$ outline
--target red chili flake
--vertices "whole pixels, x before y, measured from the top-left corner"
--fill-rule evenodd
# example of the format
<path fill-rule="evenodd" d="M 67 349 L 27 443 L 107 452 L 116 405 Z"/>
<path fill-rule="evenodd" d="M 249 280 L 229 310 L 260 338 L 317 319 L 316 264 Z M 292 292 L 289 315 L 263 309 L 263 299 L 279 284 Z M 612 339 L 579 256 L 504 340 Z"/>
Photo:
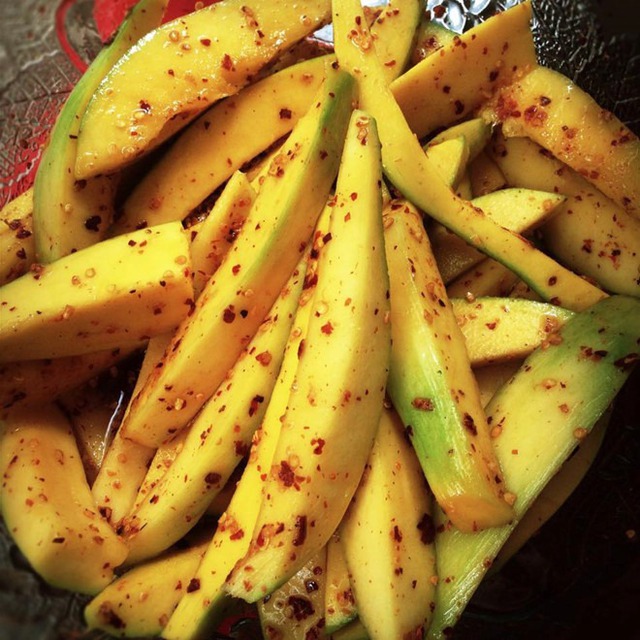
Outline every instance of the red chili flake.
<path fill-rule="evenodd" d="M 495 69 L 491 71 L 489 75 L 489 81 L 492 82 L 493 82 L 497 79 L 499 75 L 499 70 L 497 69 Z"/>
<path fill-rule="evenodd" d="M 550 286 L 554 286 L 557 282 L 557 278 L 556 276 L 552 276 L 548 279 L 548 283 Z"/>
<path fill-rule="evenodd" d="M 252 398 L 249 409 L 248 413 L 251 418 L 254 414 L 258 411 L 259 407 L 264 401 L 264 396 L 257 395 Z"/>
<path fill-rule="evenodd" d="M 216 485 L 220 483 L 221 479 L 221 474 L 214 472 L 209 472 L 205 477 L 205 483 L 208 485 Z"/>
<path fill-rule="evenodd" d="M 280 464 L 280 468 L 278 472 L 278 477 L 282 482 L 285 487 L 290 487 L 294 485 L 295 481 L 295 475 L 293 470 L 287 461 L 282 460 Z"/>
<path fill-rule="evenodd" d="M 495 330 L 497 326 L 497 321 L 492 321 L 494 322 L 486 323 L 485 326 L 490 330 Z"/>
<path fill-rule="evenodd" d="M 328 152 L 325 150 L 321 150 L 320 153 L 320 158 L 323 160 L 328 156 Z"/>
<path fill-rule="evenodd" d="M 241 457 L 245 457 L 249 452 L 249 445 L 243 441 L 239 440 L 234 442 L 234 447 L 236 456 Z"/>
<path fill-rule="evenodd" d="M 445 85 L 442 90 L 444 94 L 449 94 L 451 90 L 451 88 L 449 85 Z"/>
<path fill-rule="evenodd" d="M 584 239 L 583 244 L 581 248 L 581 250 L 588 254 L 591 254 L 593 250 L 593 239 L 587 239 Z"/>
<path fill-rule="evenodd" d="M 209 47 L 211 44 L 211 40 L 208 38 L 200 38 L 200 41 L 203 46 Z"/>
<path fill-rule="evenodd" d="M 541 110 L 535 105 L 531 105 L 524 110 L 524 118 L 526 122 L 533 126 L 542 126 L 547 119 L 548 115 L 545 110 Z"/>
<path fill-rule="evenodd" d="M 356 192 L 352 192 L 350 195 L 350 199 L 353 201 L 357 200 L 358 197 L 358 193 Z"/>
<path fill-rule="evenodd" d="M 99 619 L 106 625 L 115 629 L 122 629 L 126 628 L 126 624 L 116 613 L 108 602 L 104 602 L 99 606 L 98 615 Z"/>
<path fill-rule="evenodd" d="M 473 418 L 469 413 L 465 413 L 463 417 L 463 422 L 464 426 L 473 436 L 477 436 L 477 428 L 475 422 Z"/>
<path fill-rule="evenodd" d="M 307 518 L 304 514 L 300 516 L 296 516 L 294 527 L 296 532 L 292 543 L 295 547 L 303 545 L 306 539 L 307 533 Z"/>
<path fill-rule="evenodd" d="M 412 406 L 417 409 L 423 411 L 433 411 L 435 407 L 433 401 L 429 398 L 421 397 L 417 397 L 412 400 Z"/>
<path fill-rule="evenodd" d="M 434 15 L 438 18 L 440 18 L 444 16 L 446 12 L 446 10 L 445 6 L 441 5 L 436 5 L 432 10 Z"/>
<path fill-rule="evenodd" d="M 226 308 L 225 309 L 223 313 L 223 321 L 226 323 L 232 323 L 235 319 L 236 315 L 232 305 L 231 305 Z"/>
<path fill-rule="evenodd" d="M 279 115 L 280 119 L 284 119 L 288 120 L 292 118 L 292 112 L 290 109 L 286 108 L 282 108 L 281 110 L 280 108 Z"/>
<path fill-rule="evenodd" d="M 151 107 L 150 103 L 143 99 L 139 101 L 139 108 L 148 113 L 151 111 Z"/>
<path fill-rule="evenodd" d="M 400 529 L 397 525 L 394 525 L 393 531 L 392 532 L 392 536 L 394 540 L 398 543 L 402 541 L 403 537 L 402 533 Z"/>
<path fill-rule="evenodd" d="M 189 583 L 186 589 L 186 593 L 191 593 L 199 590 L 200 588 L 200 580 L 196 578 L 192 578 Z"/>
<path fill-rule="evenodd" d="M 304 620 L 314 614 L 314 609 L 310 600 L 302 596 L 288 596 L 287 603 L 291 608 L 294 618 L 298 621 Z"/>
<path fill-rule="evenodd" d="M 270 352 L 268 351 L 263 351 L 254 358 L 263 366 L 267 366 L 271 363 L 272 359 L 272 356 Z"/>
<path fill-rule="evenodd" d="M 225 53 L 222 60 L 221 64 L 222 68 L 228 71 L 234 70 L 234 66 L 233 61 L 230 55 L 226 53 Z"/>
<path fill-rule="evenodd" d="M 434 521 L 431 515 L 425 512 L 417 526 L 417 527 L 420 532 L 421 536 L 421 542 L 426 545 L 432 544 L 435 540 L 436 530 Z"/>
<path fill-rule="evenodd" d="M 517 118 L 521 116 L 521 112 L 518 108 L 518 103 L 512 97 L 506 96 L 499 96 L 496 107 L 496 114 L 499 120 L 503 121 L 508 118 L 511 117 Z"/>
<path fill-rule="evenodd" d="M 239 529 L 229 536 L 231 540 L 238 540 L 243 538 L 244 536 L 244 531 L 241 529 Z"/>
<path fill-rule="evenodd" d="M 79 180 L 77 180 L 74 184 L 74 191 L 79 192 L 85 189 L 87 185 L 87 180 L 83 179 Z"/>
<path fill-rule="evenodd" d="M 311 446 L 315 445 L 313 451 L 314 455 L 320 455 L 323 453 L 323 449 L 325 444 L 325 440 L 321 438 L 317 438 L 316 440 L 315 438 L 311 440 Z"/>
<path fill-rule="evenodd" d="M 321 328 L 322 333 L 326 335 L 331 335 L 333 331 L 333 326 L 331 322 L 326 322 Z"/>
<path fill-rule="evenodd" d="M 232 267 L 232 271 L 233 275 L 237 275 L 240 271 L 241 269 L 241 265 L 239 264 L 237 264 Z"/>
<path fill-rule="evenodd" d="M 308 593 L 312 593 L 319 590 L 319 584 L 314 580 L 306 580 L 305 583 L 305 588 Z M 315 574 L 315 570 L 314 568 L 314 572 Z"/>
<path fill-rule="evenodd" d="M 65 537 L 57 537 L 52 539 L 52 543 L 57 544 L 61 544 L 65 542 Z"/>
<path fill-rule="evenodd" d="M 539 101 L 542 106 L 548 106 L 552 101 L 551 99 L 545 96 L 540 96 Z"/>
<path fill-rule="evenodd" d="M 19 239 L 24 239 L 29 238 L 32 234 L 32 232 L 25 228 L 21 228 L 16 234 L 16 238 Z"/>
<path fill-rule="evenodd" d="M 459 100 L 456 100 L 454 104 L 455 110 L 455 115 L 459 115 L 463 113 L 465 108 L 463 102 Z"/>
<path fill-rule="evenodd" d="M 160 495 L 156 494 L 149 499 L 150 504 L 156 504 L 159 500 L 159 496 Z"/>

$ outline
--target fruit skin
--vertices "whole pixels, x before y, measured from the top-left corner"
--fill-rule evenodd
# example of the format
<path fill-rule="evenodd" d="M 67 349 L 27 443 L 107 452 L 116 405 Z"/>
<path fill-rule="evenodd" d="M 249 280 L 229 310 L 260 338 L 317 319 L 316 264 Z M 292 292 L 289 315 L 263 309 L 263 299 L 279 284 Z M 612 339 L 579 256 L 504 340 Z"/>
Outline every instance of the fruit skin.
<path fill-rule="evenodd" d="M 267 0 L 224 0 L 167 23 L 150 33 L 125 54 L 101 83 L 84 113 L 80 127 L 75 175 L 77 179 L 85 179 L 99 174 L 112 172 L 131 162 L 170 137 L 216 100 L 235 94 L 280 53 L 319 27 L 330 16 L 330 0 L 299 0 L 294 3 L 275 4 Z"/>
<path fill-rule="evenodd" d="M 161 367 L 155 368 L 133 401 L 128 415 L 123 422 L 124 435 L 148 447 L 157 447 L 184 427 L 217 388 L 268 312 L 301 256 L 327 198 L 338 169 L 339 157 L 352 107 L 354 82 L 346 72 L 331 70 L 321 88 L 314 107 L 298 123 L 281 151 L 276 157 L 240 233 L 214 277 L 210 279 L 196 303 L 193 312 L 178 328 L 166 352 Z"/>
<path fill-rule="evenodd" d="M 340 543 L 344 550 L 359 618 L 364 624 L 372 640 L 399 640 L 422 637 L 429 623 L 435 592 L 436 561 L 434 548 L 435 528 L 432 516 L 432 497 L 425 480 L 423 471 L 405 434 L 404 425 L 393 409 L 385 408 L 382 413 L 378 430 L 362 479 L 351 504 L 340 526 Z"/>
<path fill-rule="evenodd" d="M 382 159 L 385 175 L 404 196 L 425 213 L 446 226 L 482 252 L 500 261 L 513 270 L 543 298 L 573 310 L 579 310 L 587 307 L 606 296 L 599 288 L 578 277 L 538 250 L 526 239 L 496 224 L 480 209 L 460 198 L 444 183 L 426 157 L 415 135 L 409 127 L 400 107 L 388 87 L 374 50 L 360 3 L 353 0 L 333 0 L 335 45 L 336 53 L 341 67 L 352 72 L 358 79 L 360 107 L 368 110 L 378 122 L 382 144 Z M 521 4 L 491 19 L 501 20 L 510 13 L 521 11 Z"/>
<path fill-rule="evenodd" d="M 87 594 L 96 594 L 112 580 L 114 569 L 123 562 L 127 554 L 127 546 L 100 516 L 91 495 L 72 428 L 60 410 L 53 403 L 15 408 L 0 422 L 0 469 L 2 473 L 0 496 L 2 516 L 12 537 L 35 571 L 47 582 L 56 587 Z"/>
<path fill-rule="evenodd" d="M 33 223 L 37 258 L 40 263 L 48 263 L 104 239 L 114 212 L 114 199 L 118 181 L 111 177 L 100 176 L 90 180 L 77 181 L 74 172 L 78 147 L 77 141 L 81 119 L 90 100 L 101 81 L 124 54 L 143 36 L 160 25 L 168 0 L 140 0 L 125 19 L 112 42 L 101 51 L 75 86 L 66 101 L 51 132 L 36 175 L 33 193 Z"/>
<path fill-rule="evenodd" d="M 363 471 L 376 432 L 388 372 L 390 348 L 388 285 L 381 212 L 379 144 L 374 121 L 365 113 L 355 110 L 347 133 L 329 231 L 330 239 L 319 259 L 317 288 L 312 302 L 313 310 L 277 446 L 263 491 L 263 500 L 248 554 L 236 565 L 227 582 L 228 593 L 248 601 L 256 601 L 281 585 L 330 539 L 346 510 Z"/>
<path fill-rule="evenodd" d="M 487 424 L 465 342 L 439 274 L 419 212 L 405 201 L 392 201 L 385 210 L 385 245 L 390 281 L 392 345 L 388 393 L 405 426 L 436 499 L 458 528 L 468 531 L 502 525 L 512 519 L 512 512 L 504 498 L 505 488 L 501 472 L 489 439 Z"/>
<path fill-rule="evenodd" d="M 191 312 L 193 303 L 189 246 L 180 223 L 169 223 L 154 228 L 141 230 L 96 244 L 32 271 L 0 288 L 0 362 L 69 356 L 109 349 L 144 345 L 149 337 L 172 330 Z"/>
<path fill-rule="evenodd" d="M 446 518 L 438 518 L 438 524 L 442 526 L 436 538 L 439 575 L 435 612 L 428 638 L 446 638 L 446 629 L 454 625 L 501 547 L 534 500 L 581 440 L 592 428 L 606 410 L 639 359 L 640 327 L 640 301 L 632 297 L 610 296 L 569 320 L 553 340 L 530 355 L 513 378 L 496 393 L 486 408 L 495 450 L 504 472 L 505 481 L 514 494 L 514 521 L 510 525 L 472 534 L 464 534 L 449 525 Z"/>

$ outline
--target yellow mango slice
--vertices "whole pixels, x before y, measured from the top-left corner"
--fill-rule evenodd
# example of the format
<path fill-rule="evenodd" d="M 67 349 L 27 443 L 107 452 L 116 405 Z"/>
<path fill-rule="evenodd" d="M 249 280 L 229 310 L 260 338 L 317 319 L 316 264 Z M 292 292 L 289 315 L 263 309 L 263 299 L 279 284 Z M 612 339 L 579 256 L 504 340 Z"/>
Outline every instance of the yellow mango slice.
<path fill-rule="evenodd" d="M 209 109 L 188 127 L 136 187 L 124 203 L 122 216 L 114 226 L 113 233 L 122 233 L 142 226 L 149 226 L 172 220 L 181 220 L 244 164 L 266 149 L 291 130 L 302 114 L 306 112 L 325 75 L 325 67 L 334 57 L 325 56 L 300 63 L 270 76 L 246 88 Z"/>
<path fill-rule="evenodd" d="M 66 418 L 55 405 L 40 405 L 16 409 L 4 420 L 0 444 L 0 469 L 3 475 L 1 491 L 2 515 L 13 538 L 36 572 L 52 586 L 92 594 L 105 587 L 113 577 L 113 570 L 123 562 L 127 554 L 126 545 L 100 516 L 95 506 L 85 475 L 73 432 Z"/>
<path fill-rule="evenodd" d="M 171 223 L 154 228 L 143 230 L 94 245 L 22 276 L 0 288 L 0 362 L 67 356 L 123 346 L 141 345 L 152 336 L 174 329 L 189 313 L 193 304 L 189 249 L 187 239 L 179 223 Z"/>
<path fill-rule="evenodd" d="M 98 174 L 111 172 L 155 147 L 185 125 L 215 101 L 236 93 L 253 79 L 260 70 L 280 53 L 321 25 L 330 15 L 330 0 L 303 0 L 293 3 L 273 3 L 268 0 L 224 0 L 163 25 L 141 40 L 125 54 L 101 83 L 88 106 L 81 123 L 75 171 L 76 179 L 85 179 Z"/>
<path fill-rule="evenodd" d="M 423 137 L 437 128 L 451 125 L 462 119 L 478 107 L 499 87 L 511 82 L 513 78 L 535 66 L 537 62 L 530 28 L 531 4 L 526 1 L 455 37 L 451 43 L 443 46 L 437 54 L 428 56 L 392 83 L 391 89 L 411 128 L 418 137 Z"/>
<path fill-rule="evenodd" d="M 469 301 L 461 299 L 453 299 L 452 304 L 455 316 L 464 337 L 470 361 L 474 367 L 490 364 L 508 359 L 523 358 L 554 334 L 574 313 L 554 305 L 529 300 L 502 298 L 490 298 L 484 297 Z"/>
<path fill-rule="evenodd" d="M 640 139 L 612 114 L 598 105 L 596 101 L 569 79 L 560 73 L 544 67 L 538 67 L 522 78 L 501 90 L 486 109 L 485 116 L 503 124 L 503 133 L 508 137 L 525 135 L 550 151 L 632 215 L 640 218 Z"/>

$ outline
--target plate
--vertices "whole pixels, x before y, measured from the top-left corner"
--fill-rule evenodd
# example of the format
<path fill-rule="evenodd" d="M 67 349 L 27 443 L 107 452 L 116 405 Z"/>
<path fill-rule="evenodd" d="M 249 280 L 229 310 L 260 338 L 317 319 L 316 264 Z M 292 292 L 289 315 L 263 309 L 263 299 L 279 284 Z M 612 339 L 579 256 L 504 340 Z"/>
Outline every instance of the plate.
<path fill-rule="evenodd" d="M 460 640 L 528 639 L 567 640 L 588 637 L 631 637 L 640 589 L 640 371 L 636 371 L 618 396 L 603 447 L 585 480 L 563 507 L 501 571 L 485 579 L 452 635 Z M 0 207 L 31 185 L 42 145 L 69 90 L 118 23 L 131 0 L 26 0 L 0 3 Z M 542 63 L 564 72 L 640 134 L 640 67 L 639 8 L 623 0 L 601 3 L 570 0 L 541 0 L 534 2 L 536 46 Z M 48 587 L 32 572 L 0 522 L 0 640 L 97 640 L 105 635 L 83 630 L 82 608 L 87 599 Z M 510 0 L 428 0 L 427 9 L 449 27 L 460 32 L 517 2 Z M 254 620 L 240 620 L 218 637 L 259 638 L 259 629 Z"/>

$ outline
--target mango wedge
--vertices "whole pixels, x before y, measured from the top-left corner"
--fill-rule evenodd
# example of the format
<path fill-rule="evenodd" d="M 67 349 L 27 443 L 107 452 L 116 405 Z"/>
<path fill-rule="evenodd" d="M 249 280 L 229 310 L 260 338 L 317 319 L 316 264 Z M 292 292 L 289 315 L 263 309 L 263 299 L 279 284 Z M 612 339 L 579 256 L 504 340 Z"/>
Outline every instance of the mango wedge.
<path fill-rule="evenodd" d="M 5 205 L 0 212 L 0 286 L 24 274 L 35 259 L 35 247 L 33 235 L 33 190 L 29 189 L 24 193 Z"/>
<path fill-rule="evenodd" d="M 458 528 L 468 531 L 505 524 L 512 518 L 511 509 L 505 498 L 506 488 L 488 436 L 488 429 L 464 340 L 438 272 L 419 213 L 407 203 L 395 201 L 385 211 L 385 241 L 391 288 L 391 319 L 393 342 L 388 393 L 405 426 L 436 499 Z"/>
<path fill-rule="evenodd" d="M 1 491 L 2 515 L 13 538 L 36 572 L 53 586 L 94 595 L 113 579 L 113 570 L 121 564 L 127 555 L 126 545 L 100 516 L 95 506 L 87 482 L 73 432 L 66 418 L 56 406 L 45 404 L 16 409 L 1 423 L 0 446 L 0 468 L 3 474 Z"/>
<path fill-rule="evenodd" d="M 462 299 L 452 299 L 452 306 L 458 324 L 465 339 L 465 343 L 471 364 L 475 367 L 524 357 L 553 335 L 574 313 L 551 304 L 515 298 L 483 297 L 469 301 Z"/>
<path fill-rule="evenodd" d="M 514 493 L 514 522 L 501 528 L 466 535 L 443 522 L 444 528 L 436 537 L 439 577 L 435 611 L 429 638 L 445 638 L 447 628 L 454 625 L 499 550 L 533 501 L 571 453 L 579 441 L 586 436 L 609 405 L 637 362 L 640 336 L 640 301 L 631 297 L 611 296 L 569 320 L 548 347 L 535 350 L 515 375 L 493 398 L 487 407 L 495 450 L 504 471 L 505 480 Z"/>
<path fill-rule="evenodd" d="M 191 581 L 208 545 L 208 540 L 185 549 L 168 552 L 143 565 L 130 570 L 120 576 L 103 590 L 85 607 L 84 617 L 89 629 L 101 629 L 116 637 L 143 637 L 160 635 L 173 610 L 181 597 L 192 585 Z"/>
<path fill-rule="evenodd" d="M 371 44 L 371 34 L 367 31 L 365 18 L 360 4 L 354 0 L 334 0 L 333 8 L 334 16 L 335 48 L 341 67 L 350 71 L 357 77 L 360 91 L 360 106 L 371 112 L 379 124 L 384 172 L 397 189 L 424 212 L 456 233 L 482 252 L 500 261 L 514 271 L 543 298 L 574 310 L 582 309 L 605 297 L 605 292 L 566 269 L 533 246 L 528 240 L 496 224 L 480 209 L 455 195 L 443 181 L 425 155 L 393 95 L 387 86 L 380 63 Z M 498 20 L 511 13 L 526 10 L 526 2 L 492 19 Z"/>
<path fill-rule="evenodd" d="M 381 180 L 380 150 L 374 121 L 363 112 L 355 111 L 351 119 L 341 163 L 329 232 L 330 238 L 318 260 L 318 282 L 312 303 L 313 310 L 279 439 L 263 492 L 262 504 L 248 553 L 235 567 L 227 582 L 228 593 L 251 602 L 263 597 L 288 580 L 306 561 L 327 544 L 345 512 L 363 471 L 375 434 L 382 405 L 388 371 L 391 333 L 388 318 L 388 280 L 385 261 L 379 184 Z"/>
<path fill-rule="evenodd" d="M 508 136 L 527 136 L 547 149 L 598 188 L 620 206 L 636 217 L 640 217 L 640 139 L 617 118 L 603 109 L 586 93 L 561 73 L 539 66 L 517 82 L 503 88 L 485 110 L 486 115 L 503 124 L 503 132 Z"/>
<path fill-rule="evenodd" d="M 168 138 L 215 101 L 238 92 L 267 64 L 279 54 L 320 26 L 330 15 L 330 0 L 310 0 L 276 5 L 266 0 L 224 0 L 163 25 L 151 33 L 127 53 L 104 79 L 86 110 L 80 127 L 75 175 L 77 179 L 86 179 L 95 175 L 110 172 L 130 162 Z"/>
<path fill-rule="evenodd" d="M 183 428 L 213 393 L 259 326 L 298 262 L 327 198 L 338 168 L 339 158 L 351 109 L 353 82 L 348 73 L 331 72 L 321 88 L 316 105 L 298 123 L 283 149 L 275 158 L 240 234 L 218 270 L 197 300 L 194 311 L 179 328 L 168 348 L 161 366 L 154 370 L 132 403 L 130 411 L 121 428 L 126 436 L 150 447 L 156 447 Z"/>
<path fill-rule="evenodd" d="M 325 76 L 325 68 L 332 58 L 325 56 L 300 63 L 261 80 L 212 107 L 190 125 L 135 188 L 124 203 L 122 217 L 115 223 L 112 233 L 116 234 L 144 226 L 149 226 L 172 220 L 182 220 L 234 172 L 289 132 L 308 109 Z"/>
<path fill-rule="evenodd" d="M 392 83 L 391 89 L 413 132 L 420 138 L 440 127 L 449 126 L 461 120 L 484 102 L 487 96 L 537 65 L 537 61 L 530 26 L 532 14 L 531 3 L 527 1 L 513 7 L 460 35 L 454 35 L 452 42 L 444 45 L 436 55 L 429 55 Z"/>
<path fill-rule="evenodd" d="M 94 245 L 22 276 L 0 288 L 0 362 L 68 356 L 102 350 L 143 344 L 152 336 L 174 329 L 192 310 L 193 300 L 188 242 L 180 223 L 170 223 L 151 229 L 143 230 Z"/>
<path fill-rule="evenodd" d="M 274 304 L 266 319 L 220 386 L 195 418 L 174 459 L 166 472 L 149 491 L 137 508 L 125 519 L 124 533 L 130 550 L 128 561 L 133 562 L 152 557 L 176 542 L 196 524 L 214 497 L 223 487 L 242 458 L 248 453 L 253 435 L 264 415 L 281 365 L 284 350 L 301 293 L 305 275 L 303 258 Z"/>
<path fill-rule="evenodd" d="M 76 180 L 74 173 L 78 146 L 77 142 L 81 120 L 87 106 L 100 82 L 127 50 L 146 34 L 160 25 L 168 0 L 141 0 L 134 7 L 121 26 L 112 42 L 100 52 L 73 89 L 64 105 L 52 130 L 37 172 L 34 187 L 34 223 L 37 254 L 39 263 L 48 263 L 99 241 L 105 237 L 114 213 L 114 199 L 118 182 L 111 177 L 101 176 L 91 180 Z"/>
<path fill-rule="evenodd" d="M 406 437 L 403 423 L 392 409 L 385 409 L 382 414 L 378 431 L 363 477 L 340 528 L 340 543 L 344 550 L 359 617 L 367 629 L 372 640 L 381 640 L 422 637 L 428 625 L 434 603 L 436 566 L 434 543 L 435 527 L 432 518 L 432 496 L 419 463 Z"/>

